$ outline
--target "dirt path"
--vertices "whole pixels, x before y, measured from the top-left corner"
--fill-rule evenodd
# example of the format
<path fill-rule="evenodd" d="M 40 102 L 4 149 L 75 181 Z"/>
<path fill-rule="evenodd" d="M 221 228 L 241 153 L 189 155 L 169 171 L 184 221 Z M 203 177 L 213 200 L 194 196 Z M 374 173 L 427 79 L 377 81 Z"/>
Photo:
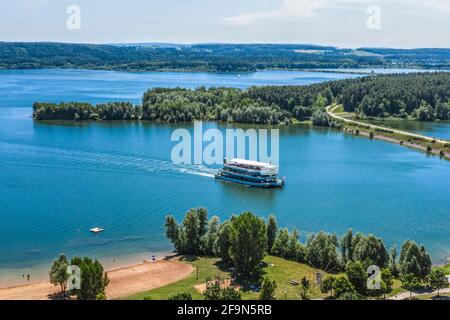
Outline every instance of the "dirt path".
<path fill-rule="evenodd" d="M 410 293 L 408 292 L 403 292 L 389 299 L 394 300 L 402 300 L 410 298 Z M 437 295 L 438 292 L 437 291 L 433 291 L 429 290 L 430 291 L 412 292 L 411 296 L 414 297 L 422 295 L 430 294 Z M 446 289 L 443 289 L 439 291 L 440 294 L 445 294 L 450 293 L 450 288 Z"/>
<path fill-rule="evenodd" d="M 127 267 L 109 270 L 108 275 L 110 279 L 110 283 L 106 291 L 107 299 L 113 299 L 125 297 L 133 294 L 160 287 L 176 282 L 188 276 L 192 273 L 193 269 L 191 265 L 174 259 L 160 260 L 154 262 L 143 263 Z M 60 288 L 54 286 L 48 282 L 0 289 L 0 300 L 48 300 L 50 295 L 58 292 Z"/>
<path fill-rule="evenodd" d="M 450 141 L 430 137 L 405 131 L 403 131 L 391 128 L 381 127 L 383 126 L 374 125 L 363 122 L 348 119 L 337 115 L 332 112 L 340 105 L 335 105 L 337 106 L 329 106 L 326 108 L 326 112 L 327 112 L 329 116 L 335 119 L 349 123 L 372 128 L 373 129 L 389 130 L 395 133 L 401 134 L 410 137 L 423 139 L 430 142 L 435 141 L 444 144 L 449 142 Z"/>

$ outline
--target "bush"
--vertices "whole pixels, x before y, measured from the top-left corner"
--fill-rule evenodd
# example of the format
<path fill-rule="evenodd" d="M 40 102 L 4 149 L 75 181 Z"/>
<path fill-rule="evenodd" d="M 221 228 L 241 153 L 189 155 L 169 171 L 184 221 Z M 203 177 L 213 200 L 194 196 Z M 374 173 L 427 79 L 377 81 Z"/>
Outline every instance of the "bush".
<path fill-rule="evenodd" d="M 203 293 L 205 300 L 241 300 L 241 293 L 237 291 L 232 287 L 229 287 L 222 289 L 220 285 L 220 280 L 215 280 L 212 284 L 208 284 L 206 289 Z"/>
<path fill-rule="evenodd" d="M 265 278 L 262 284 L 262 286 L 260 296 L 260 300 L 275 300 L 275 291 L 277 287 L 276 281 L 272 281 L 267 278 Z"/>
<path fill-rule="evenodd" d="M 177 293 L 169 297 L 168 300 L 192 300 L 192 297 L 190 293 L 188 292 L 180 292 L 182 293 Z"/>

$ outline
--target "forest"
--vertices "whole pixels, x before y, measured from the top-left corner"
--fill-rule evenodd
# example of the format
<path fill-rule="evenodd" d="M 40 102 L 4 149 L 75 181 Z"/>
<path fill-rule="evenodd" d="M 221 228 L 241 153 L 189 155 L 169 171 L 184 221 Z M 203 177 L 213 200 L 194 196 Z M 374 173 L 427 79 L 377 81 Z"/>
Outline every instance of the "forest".
<path fill-rule="evenodd" d="M 288 124 L 295 120 L 312 120 L 315 125 L 330 126 L 339 125 L 330 121 L 324 107 L 333 103 L 342 103 L 346 112 L 355 112 L 359 118 L 374 117 L 380 118 L 393 117 L 426 121 L 450 119 L 450 73 L 442 72 L 433 73 L 421 73 L 369 76 L 361 78 L 340 80 L 305 86 L 274 86 L 252 87 L 245 90 L 230 88 L 210 88 L 200 87 L 194 90 L 181 88 L 153 88 L 144 93 L 141 106 L 135 106 L 128 102 L 113 102 L 94 106 L 90 104 L 73 102 L 57 104 L 35 102 L 33 106 L 33 115 L 36 120 L 146 120 L 166 122 L 190 122 L 196 120 L 209 120 L 240 123 L 271 124 Z"/>
<path fill-rule="evenodd" d="M 450 68 L 450 49 L 421 49 L 409 50 L 360 48 L 362 49 L 343 49 L 327 46 L 292 44 L 207 44 L 185 45 L 153 44 L 133 44 L 111 45 L 54 43 L 0 42 L 0 69 L 74 68 L 110 70 L 139 71 L 160 71 L 171 70 L 194 71 L 223 72 L 250 72 L 267 69 L 282 69 L 297 70 L 301 69 L 372 68 L 425 68 L 441 69 Z"/>
<path fill-rule="evenodd" d="M 289 230 L 278 226 L 275 216 L 270 216 L 267 220 L 257 216 L 250 212 L 245 212 L 239 215 L 233 215 L 230 219 L 223 222 L 216 216 L 208 220 L 208 210 L 203 207 L 188 210 L 182 222 L 177 222 L 173 215 L 166 216 L 165 227 L 166 236 L 171 242 L 176 252 L 186 256 L 211 256 L 220 258 L 220 265 L 229 267 L 238 284 L 262 283 L 261 292 L 265 292 L 266 280 L 262 266 L 264 257 L 270 255 L 306 264 L 313 268 L 330 273 L 323 279 L 321 290 L 325 293 L 331 291 L 334 299 L 350 300 L 385 297 L 393 291 L 393 282 L 395 278 L 400 279 L 404 288 L 411 290 L 425 287 L 430 283 L 433 288 L 433 278 L 439 277 L 442 282 L 441 289 L 449 285 L 444 273 L 437 274 L 432 269 L 432 262 L 429 254 L 423 245 L 419 245 L 410 240 L 405 241 L 398 252 L 395 246 L 389 250 L 382 239 L 370 234 L 355 233 L 350 229 L 342 237 L 322 231 L 318 233 L 308 235 L 306 242 L 300 241 L 300 232 L 296 229 Z M 368 288 L 368 268 L 375 266 L 381 273 L 379 288 Z M 305 300 L 310 299 L 309 294 L 305 292 L 300 296 Z M 302 284 L 301 287 L 310 288 Z"/>

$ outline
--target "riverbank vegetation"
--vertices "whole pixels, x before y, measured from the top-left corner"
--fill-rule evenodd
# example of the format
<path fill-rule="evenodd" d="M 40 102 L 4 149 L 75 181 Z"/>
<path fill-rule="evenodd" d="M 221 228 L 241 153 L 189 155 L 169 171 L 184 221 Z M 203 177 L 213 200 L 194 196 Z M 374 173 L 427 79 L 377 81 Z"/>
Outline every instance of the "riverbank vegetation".
<path fill-rule="evenodd" d="M 415 119 L 423 121 L 450 119 L 450 73 L 428 73 L 372 76 L 355 79 L 348 79 L 304 86 L 274 86 L 254 87 L 244 90 L 228 88 L 208 88 L 201 87 L 194 90 L 179 88 L 156 88 L 148 90 L 143 97 L 141 106 L 134 106 L 130 103 L 121 102 L 93 105 L 86 103 L 66 103 L 56 104 L 35 102 L 33 108 L 33 115 L 38 120 L 147 120 L 169 122 L 190 122 L 194 120 L 211 120 L 242 123 L 252 123 L 269 124 L 290 123 L 293 119 L 302 120 L 311 120 L 315 125 L 328 126 L 339 126 L 337 122 L 329 118 L 325 111 L 325 106 L 335 103 L 343 105 L 344 111 L 356 114 L 358 118 L 376 117 L 380 118 L 393 116 L 408 119 Z"/>
<path fill-rule="evenodd" d="M 239 288 L 244 296 L 254 296 L 264 283 L 276 288 L 281 285 L 295 288 L 296 298 L 309 299 L 313 297 L 328 297 L 336 299 L 361 299 L 386 297 L 394 291 L 398 292 L 400 285 L 407 291 L 430 286 L 444 286 L 442 276 L 432 274 L 432 261 L 425 248 L 410 240 L 406 241 L 401 247 L 399 256 L 395 247 L 388 250 L 381 239 L 371 234 L 354 233 L 350 230 L 341 237 L 323 232 L 309 235 L 305 243 L 301 242 L 299 232 L 295 229 L 278 228 L 275 217 L 270 217 L 267 222 L 249 212 L 236 216 L 232 216 L 230 220 L 220 223 L 219 217 L 213 217 L 208 221 L 206 208 L 190 209 L 181 224 L 177 223 L 173 216 L 168 216 L 165 223 L 166 235 L 178 253 L 188 257 L 210 256 L 216 259 L 216 265 L 231 278 L 231 285 L 235 288 Z M 295 272 L 289 275 L 293 278 L 279 283 L 270 276 L 272 262 L 274 258 L 306 266 L 309 271 L 309 277 L 296 278 Z M 367 284 L 371 273 L 368 269 L 377 266 L 379 273 L 372 277 L 377 285 L 371 290 Z M 282 294 L 278 292 L 274 297 L 283 298 Z M 203 279 L 196 277 L 197 282 L 201 283 Z M 210 282 L 209 277 L 206 281 L 206 288 Z M 225 275 L 221 272 L 219 278 Z M 159 292 L 155 297 L 161 297 Z M 195 260 L 200 258 L 189 258 Z"/>

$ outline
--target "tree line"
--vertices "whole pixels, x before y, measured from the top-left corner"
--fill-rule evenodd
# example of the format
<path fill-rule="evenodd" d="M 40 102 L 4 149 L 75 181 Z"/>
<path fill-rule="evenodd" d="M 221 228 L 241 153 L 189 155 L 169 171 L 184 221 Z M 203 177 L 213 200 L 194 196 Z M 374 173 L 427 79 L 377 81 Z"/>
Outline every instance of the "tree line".
<path fill-rule="evenodd" d="M 332 296 L 338 299 L 360 299 L 385 296 L 392 291 L 394 278 L 400 278 L 405 289 L 412 290 L 429 284 L 437 288 L 443 288 L 448 286 L 445 275 L 436 271 L 432 271 L 432 261 L 424 246 L 407 239 L 401 247 L 399 256 L 395 247 L 388 249 L 382 239 L 370 234 L 354 233 L 351 229 L 341 237 L 324 232 L 309 235 L 306 242 L 302 244 L 298 229 L 279 228 L 275 216 L 270 216 L 267 221 L 249 212 L 233 216 L 222 224 L 217 216 L 208 219 L 208 212 L 205 208 L 189 209 L 183 221 L 179 224 L 172 215 L 166 216 L 165 227 L 166 236 L 180 255 L 211 256 L 220 258 L 221 264 L 230 267 L 235 277 L 242 283 L 254 283 L 266 286 L 265 290 L 272 290 L 276 284 L 265 278 L 263 270 L 263 259 L 268 254 L 306 264 L 317 270 L 324 271 L 331 275 L 325 277 L 321 288 L 323 292 L 331 292 Z M 368 275 L 367 268 L 374 265 L 380 269 L 380 287 L 370 291 L 367 286 Z M 309 285 L 306 279 L 302 285 L 306 298 Z"/>
<path fill-rule="evenodd" d="M 68 299 L 74 295 L 79 300 L 106 300 L 105 290 L 110 281 L 100 262 L 87 257 L 74 257 L 69 261 L 65 254 L 61 254 L 53 263 L 49 272 L 50 282 L 56 286 L 60 286 L 61 291 L 57 296 L 52 298 L 59 299 Z M 74 273 L 73 267 L 78 267 L 79 273 Z"/>
<path fill-rule="evenodd" d="M 251 72 L 263 69 L 306 69 L 331 68 L 388 67 L 399 58 L 389 59 L 383 59 L 381 54 L 373 55 L 364 55 L 356 54 L 351 50 L 332 47 L 309 45 L 257 44 L 217 44 L 183 45 L 146 44 L 124 45 L 106 45 L 84 44 L 52 43 L 0 42 L 0 68 L 15 69 L 60 68 L 75 68 L 134 71 L 167 70 L 185 70 L 219 72 Z M 428 67 L 423 55 L 418 59 L 413 56 L 407 55 L 401 59 L 404 66 L 421 65 Z M 442 53 L 438 60 L 445 64 L 450 53 L 449 51 Z M 433 62 L 436 68 L 436 57 Z"/>
<path fill-rule="evenodd" d="M 209 120 L 240 123 L 269 124 L 289 124 L 294 120 L 311 120 L 313 124 L 323 126 L 341 126 L 327 115 L 325 107 L 333 103 L 343 104 L 345 111 L 354 112 L 359 118 L 374 117 L 398 117 L 425 121 L 450 119 L 450 73 L 442 72 L 440 73 L 426 73 L 370 76 L 356 79 L 348 79 L 303 86 L 270 86 L 254 87 L 244 90 L 230 88 L 200 87 L 194 90 L 179 88 L 153 88 L 144 93 L 141 106 L 135 106 L 128 102 L 113 102 L 94 106 L 90 104 L 73 102 L 56 104 L 35 102 L 33 106 L 33 115 L 36 120 L 146 120 L 168 122 L 190 122 L 196 120 Z"/>

